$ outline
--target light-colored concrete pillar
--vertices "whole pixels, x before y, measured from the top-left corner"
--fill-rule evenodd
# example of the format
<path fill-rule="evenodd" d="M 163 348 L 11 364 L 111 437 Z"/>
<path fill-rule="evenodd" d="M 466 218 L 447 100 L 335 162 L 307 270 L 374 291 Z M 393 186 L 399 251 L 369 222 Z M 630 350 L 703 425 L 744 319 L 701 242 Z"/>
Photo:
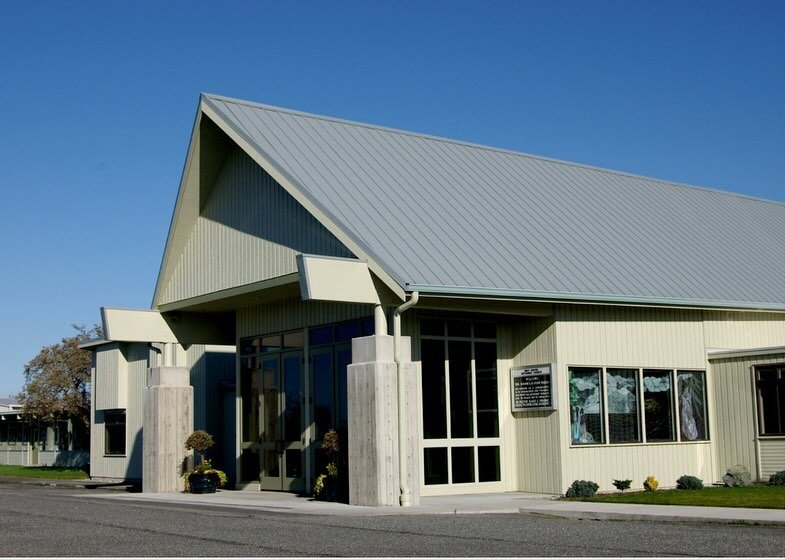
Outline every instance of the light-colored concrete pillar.
<path fill-rule="evenodd" d="M 352 364 L 348 366 L 347 390 L 349 423 L 348 438 L 349 500 L 352 505 L 379 506 L 400 506 L 400 493 L 398 450 L 398 435 L 397 370 L 393 355 L 393 337 L 385 334 L 352 339 Z M 419 504 L 420 469 L 419 464 L 420 439 L 418 418 L 420 413 L 418 382 L 419 363 L 411 363 L 410 338 L 401 337 L 401 352 L 404 363 L 405 393 L 407 432 L 407 476 L 413 505 Z"/>
<path fill-rule="evenodd" d="M 189 382 L 189 368 L 166 366 L 150 368 L 151 385 L 146 388 L 144 399 L 143 436 L 143 492 L 164 493 L 183 491 L 182 474 L 191 467 L 192 453 L 185 449 L 185 441 L 193 429 L 194 414 L 193 401 L 193 388 Z"/>

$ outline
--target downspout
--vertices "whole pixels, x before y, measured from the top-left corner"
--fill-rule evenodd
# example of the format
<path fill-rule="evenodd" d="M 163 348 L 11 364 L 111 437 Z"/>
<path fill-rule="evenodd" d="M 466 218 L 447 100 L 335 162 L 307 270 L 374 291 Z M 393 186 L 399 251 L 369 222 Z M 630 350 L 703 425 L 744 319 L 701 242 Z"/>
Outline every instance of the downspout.
<path fill-rule="evenodd" d="M 408 434 L 406 427 L 406 410 L 404 396 L 405 384 L 403 372 L 403 365 L 400 354 L 401 322 L 400 316 L 403 312 L 416 305 L 419 299 L 419 292 L 413 291 L 410 299 L 395 309 L 393 317 L 394 357 L 397 371 L 398 417 L 398 440 L 399 462 L 400 503 L 402 507 L 411 506 L 411 493 L 408 483 L 406 452 Z"/>

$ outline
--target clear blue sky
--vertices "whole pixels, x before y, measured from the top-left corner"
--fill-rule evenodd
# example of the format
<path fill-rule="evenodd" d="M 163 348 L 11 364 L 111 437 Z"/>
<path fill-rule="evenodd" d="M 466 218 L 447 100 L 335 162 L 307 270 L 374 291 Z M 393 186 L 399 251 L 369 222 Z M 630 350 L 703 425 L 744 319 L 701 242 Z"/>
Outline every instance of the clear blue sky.
<path fill-rule="evenodd" d="M 450 1 L 330 2 L 6 2 L 0 12 L 0 233 L 2 240 L 0 284 L 0 398 L 21 388 L 23 365 L 44 346 L 72 333 L 70 323 L 98 323 L 100 305 L 149 309 L 200 91 L 439 135 L 662 178 L 785 201 L 785 1 L 602 2 Z"/>

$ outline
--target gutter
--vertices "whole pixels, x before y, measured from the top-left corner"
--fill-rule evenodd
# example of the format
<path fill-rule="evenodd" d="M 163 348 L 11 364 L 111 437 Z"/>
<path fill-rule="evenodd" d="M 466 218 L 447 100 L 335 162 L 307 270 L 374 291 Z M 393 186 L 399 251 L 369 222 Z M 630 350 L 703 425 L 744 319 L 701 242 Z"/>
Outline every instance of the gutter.
<path fill-rule="evenodd" d="M 529 291 L 517 289 L 461 286 L 412 284 L 406 283 L 406 289 L 417 291 L 427 295 L 445 295 L 466 298 L 501 299 L 512 299 L 533 302 L 590 304 L 601 303 L 630 306 L 651 306 L 713 310 L 735 310 L 784 312 L 785 303 L 731 301 L 715 300 L 700 300 L 631 295 L 597 294 L 570 292 Z"/>

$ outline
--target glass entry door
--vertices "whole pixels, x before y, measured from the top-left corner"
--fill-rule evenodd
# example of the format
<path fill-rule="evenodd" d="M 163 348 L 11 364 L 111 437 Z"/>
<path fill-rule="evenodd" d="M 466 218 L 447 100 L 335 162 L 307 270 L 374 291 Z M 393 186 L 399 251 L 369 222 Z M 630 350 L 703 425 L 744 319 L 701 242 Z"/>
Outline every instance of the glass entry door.
<path fill-rule="evenodd" d="M 340 455 L 334 458 L 338 467 L 339 486 L 348 489 L 348 474 L 347 469 L 348 447 L 347 443 L 348 429 L 347 396 L 347 367 L 351 362 L 351 344 L 344 343 L 310 349 L 311 371 L 311 393 L 313 397 L 313 416 L 314 438 L 312 445 L 315 474 L 324 473 L 330 460 L 322 447 L 322 439 L 328 430 L 335 429 L 338 435 L 340 449 Z"/>
<path fill-rule="evenodd" d="M 303 491 L 305 487 L 303 476 L 303 361 L 303 351 L 291 351 L 261 357 L 259 406 L 260 426 L 259 446 L 260 456 L 260 489 L 292 491 Z"/>

